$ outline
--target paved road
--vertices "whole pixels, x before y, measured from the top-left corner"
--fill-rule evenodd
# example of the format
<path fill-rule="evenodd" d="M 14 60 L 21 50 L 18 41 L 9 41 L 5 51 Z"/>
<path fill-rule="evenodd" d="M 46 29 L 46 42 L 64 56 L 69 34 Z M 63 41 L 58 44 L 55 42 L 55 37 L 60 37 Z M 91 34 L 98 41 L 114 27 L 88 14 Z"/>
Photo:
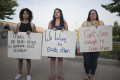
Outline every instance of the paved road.
<path fill-rule="evenodd" d="M 18 71 L 17 64 L 18 60 L 13 58 L 8 58 L 7 55 L 7 39 L 4 39 L 0 38 L 0 80 L 14 80 L 14 78 Z M 120 66 L 117 60 L 101 59 L 99 59 L 98 67 L 96 73 L 96 80 L 120 80 Z M 63 71 L 63 75 L 65 79 L 66 80 L 84 80 L 82 79 L 84 74 L 83 59 L 82 57 L 78 57 L 75 59 L 64 59 Z M 32 60 L 32 66 L 31 70 L 32 80 L 49 80 L 50 72 L 50 59 L 46 57 L 42 57 L 42 59 L 40 60 Z M 24 61 L 23 72 L 23 77 L 19 80 L 26 80 L 26 61 Z M 56 69 L 55 67 L 56 73 L 55 71 L 56 75 L 56 80 L 58 80 L 57 76 L 58 70 L 57 65 L 57 61 L 56 63 Z"/>

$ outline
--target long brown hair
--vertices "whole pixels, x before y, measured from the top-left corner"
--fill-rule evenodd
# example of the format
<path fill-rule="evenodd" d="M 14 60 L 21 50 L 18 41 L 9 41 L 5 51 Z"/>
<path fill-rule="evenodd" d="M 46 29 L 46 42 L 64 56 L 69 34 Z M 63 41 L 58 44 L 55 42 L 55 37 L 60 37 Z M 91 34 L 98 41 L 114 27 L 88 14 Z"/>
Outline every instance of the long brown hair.
<path fill-rule="evenodd" d="M 95 11 L 97 16 L 96 19 L 98 21 L 99 21 L 99 17 L 97 11 L 94 9 L 93 9 L 89 11 L 87 21 L 91 21 L 90 16 L 91 11 Z"/>
<path fill-rule="evenodd" d="M 52 22 L 52 26 L 55 26 L 55 22 L 56 20 L 55 15 L 55 11 L 58 10 L 60 11 L 60 26 L 64 26 L 64 20 L 62 10 L 58 8 L 57 8 L 54 10 L 53 19 L 51 22 Z"/>

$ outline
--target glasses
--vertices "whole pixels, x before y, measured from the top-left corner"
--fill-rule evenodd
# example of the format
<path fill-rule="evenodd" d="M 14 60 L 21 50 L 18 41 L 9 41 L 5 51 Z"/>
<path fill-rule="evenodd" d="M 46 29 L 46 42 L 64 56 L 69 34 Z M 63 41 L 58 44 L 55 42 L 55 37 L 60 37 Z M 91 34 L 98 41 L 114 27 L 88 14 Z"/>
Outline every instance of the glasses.
<path fill-rule="evenodd" d="M 92 15 L 97 14 L 95 13 L 89 13 Z"/>

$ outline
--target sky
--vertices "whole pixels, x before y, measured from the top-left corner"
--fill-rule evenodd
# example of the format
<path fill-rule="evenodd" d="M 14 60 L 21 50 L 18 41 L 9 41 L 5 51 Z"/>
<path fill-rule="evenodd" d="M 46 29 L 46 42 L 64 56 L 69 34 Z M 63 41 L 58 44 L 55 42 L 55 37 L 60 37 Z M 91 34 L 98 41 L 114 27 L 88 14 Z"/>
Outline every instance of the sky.
<path fill-rule="evenodd" d="M 88 12 L 92 9 L 93 9 L 97 10 L 99 17 L 100 20 L 104 22 L 105 25 L 113 25 L 114 23 L 114 21 L 118 21 L 119 25 L 120 23 L 120 17 L 117 16 L 117 13 L 111 13 L 103 8 L 102 9 L 101 4 L 108 4 L 112 2 L 112 0 L 17 0 L 17 4 L 18 2 L 19 6 L 14 8 L 17 10 L 15 11 L 15 15 L 11 16 L 12 18 L 13 16 L 13 20 L 9 20 L 7 19 L 3 21 L 6 21 L 16 23 L 20 22 L 19 16 L 19 12 L 20 14 L 21 9 L 25 8 L 29 8 L 33 13 L 33 20 L 32 22 L 38 27 L 43 27 L 43 29 L 47 29 L 48 27 L 49 22 L 52 20 L 53 14 L 55 8 L 60 8 L 62 10 L 64 18 L 68 25 L 68 29 L 72 31 L 76 30 L 74 29 L 79 29 L 84 21 L 86 21 L 86 20 L 88 16 Z"/>

